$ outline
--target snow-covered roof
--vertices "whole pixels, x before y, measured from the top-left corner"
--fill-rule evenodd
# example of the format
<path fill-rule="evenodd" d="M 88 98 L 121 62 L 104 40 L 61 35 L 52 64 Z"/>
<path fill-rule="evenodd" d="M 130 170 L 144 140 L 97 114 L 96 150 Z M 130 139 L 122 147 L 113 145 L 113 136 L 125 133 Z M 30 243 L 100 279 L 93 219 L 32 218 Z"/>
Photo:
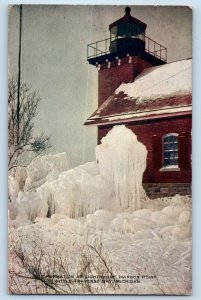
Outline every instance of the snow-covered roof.
<path fill-rule="evenodd" d="M 122 83 L 114 92 L 93 114 L 86 122 L 85 125 L 115 123 L 122 122 L 123 120 L 128 121 L 144 118 L 156 118 L 163 115 L 184 114 L 191 112 L 192 94 L 192 59 L 187 59 L 155 67 L 147 68 L 131 83 Z"/>

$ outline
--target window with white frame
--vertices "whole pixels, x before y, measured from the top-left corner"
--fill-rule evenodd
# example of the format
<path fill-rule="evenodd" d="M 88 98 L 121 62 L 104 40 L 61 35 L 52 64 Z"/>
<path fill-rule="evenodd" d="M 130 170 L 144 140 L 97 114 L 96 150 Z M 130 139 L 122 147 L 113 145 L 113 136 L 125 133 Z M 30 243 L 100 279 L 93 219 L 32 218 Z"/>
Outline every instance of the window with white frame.
<path fill-rule="evenodd" d="M 169 133 L 163 137 L 163 165 L 165 168 L 172 167 L 178 167 L 178 134 L 173 133 Z"/>

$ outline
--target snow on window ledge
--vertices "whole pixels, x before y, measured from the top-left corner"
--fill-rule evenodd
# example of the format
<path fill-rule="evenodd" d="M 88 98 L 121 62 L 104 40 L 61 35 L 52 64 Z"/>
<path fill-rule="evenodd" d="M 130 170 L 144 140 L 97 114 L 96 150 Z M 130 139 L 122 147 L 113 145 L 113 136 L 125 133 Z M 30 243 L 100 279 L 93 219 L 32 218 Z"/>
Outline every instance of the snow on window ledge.
<path fill-rule="evenodd" d="M 164 171 L 180 171 L 180 167 L 179 169 L 178 165 L 173 165 L 169 166 L 166 166 L 159 169 L 159 171 L 163 172 Z"/>

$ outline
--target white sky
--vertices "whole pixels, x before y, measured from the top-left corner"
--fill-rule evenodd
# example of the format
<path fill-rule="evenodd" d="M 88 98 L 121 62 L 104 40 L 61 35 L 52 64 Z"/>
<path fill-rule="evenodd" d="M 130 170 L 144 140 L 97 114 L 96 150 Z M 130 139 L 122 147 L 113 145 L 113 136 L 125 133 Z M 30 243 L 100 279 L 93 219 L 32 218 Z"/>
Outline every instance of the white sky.
<path fill-rule="evenodd" d="M 35 131 L 43 130 L 50 134 L 53 146 L 50 152 L 61 152 L 66 151 L 69 155 L 74 166 L 94 159 L 94 147 L 96 143 L 96 129 L 82 126 L 85 120 L 97 107 L 98 72 L 96 68 L 87 63 L 87 44 L 91 42 L 109 37 L 109 24 L 123 16 L 125 6 L 48 6 L 30 6 L 23 6 L 22 53 L 22 79 L 31 83 L 34 89 L 38 90 L 41 97 L 40 110 L 35 122 Z M 146 35 L 168 48 L 168 62 L 191 57 L 191 36 L 192 32 L 191 19 L 191 10 L 186 7 L 175 7 L 131 6 L 131 14 L 147 24 Z M 16 75 L 17 69 L 19 25 L 19 7 L 14 6 L 10 11 L 9 34 L 9 71 L 11 76 Z"/>

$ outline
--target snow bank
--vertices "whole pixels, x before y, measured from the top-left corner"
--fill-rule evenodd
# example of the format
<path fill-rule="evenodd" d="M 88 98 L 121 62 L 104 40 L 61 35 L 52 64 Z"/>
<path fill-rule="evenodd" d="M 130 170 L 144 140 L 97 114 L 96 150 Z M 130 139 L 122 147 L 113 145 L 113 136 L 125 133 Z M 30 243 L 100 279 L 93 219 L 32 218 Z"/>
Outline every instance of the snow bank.
<path fill-rule="evenodd" d="M 166 98 L 170 96 L 189 94 L 192 90 L 192 59 L 183 60 L 151 68 L 145 70 L 136 78 L 134 82 L 125 84 L 121 84 L 115 92 L 117 94 L 123 92 L 135 100 L 139 103 L 146 101 L 153 100 L 157 98 Z"/>
<path fill-rule="evenodd" d="M 124 125 L 114 126 L 105 137 L 101 140 L 101 144 L 96 147 L 96 158 L 98 162 L 100 173 L 102 176 L 110 185 L 114 190 L 114 195 L 116 199 L 116 204 L 123 208 L 132 208 L 133 210 L 141 208 L 141 195 L 143 191 L 142 186 L 142 178 L 146 165 L 146 161 L 147 151 L 145 146 L 138 141 L 136 135 Z"/>

